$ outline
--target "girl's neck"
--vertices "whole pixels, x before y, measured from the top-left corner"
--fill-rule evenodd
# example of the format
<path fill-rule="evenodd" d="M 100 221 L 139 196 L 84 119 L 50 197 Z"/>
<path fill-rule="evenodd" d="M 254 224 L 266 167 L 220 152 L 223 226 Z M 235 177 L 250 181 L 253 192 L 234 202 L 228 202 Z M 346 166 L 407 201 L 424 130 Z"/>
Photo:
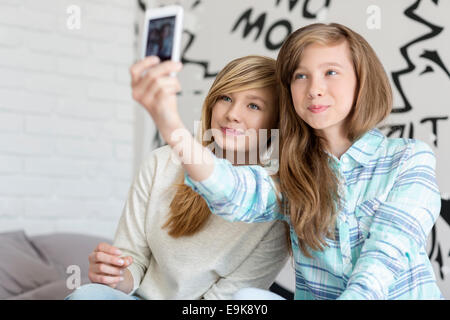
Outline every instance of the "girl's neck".
<path fill-rule="evenodd" d="M 334 139 L 334 141 L 331 141 L 327 140 L 328 142 L 328 149 L 330 153 L 334 155 L 337 159 L 340 159 L 343 154 L 351 147 L 352 143 L 348 139 L 344 139 L 340 140 Z"/>
<path fill-rule="evenodd" d="M 343 154 L 351 147 L 352 143 L 347 137 L 346 132 L 342 132 L 345 130 L 334 129 L 336 130 L 330 129 L 326 131 L 321 129 L 320 135 L 327 141 L 327 147 L 328 151 L 332 154 L 339 160 Z"/>

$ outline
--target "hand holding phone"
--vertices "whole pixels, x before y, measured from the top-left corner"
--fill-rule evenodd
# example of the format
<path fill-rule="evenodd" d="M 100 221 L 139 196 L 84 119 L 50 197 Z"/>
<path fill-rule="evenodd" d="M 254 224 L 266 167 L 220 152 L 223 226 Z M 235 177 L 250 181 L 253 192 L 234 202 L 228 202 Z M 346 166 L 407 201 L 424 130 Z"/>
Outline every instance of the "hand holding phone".
<path fill-rule="evenodd" d="M 146 11 L 145 17 L 143 41 L 141 58 L 144 58 L 148 56 L 158 56 L 161 61 L 170 60 L 177 62 L 180 62 L 181 39 L 183 19 L 183 7 L 176 5 L 155 8 L 151 8 Z"/>

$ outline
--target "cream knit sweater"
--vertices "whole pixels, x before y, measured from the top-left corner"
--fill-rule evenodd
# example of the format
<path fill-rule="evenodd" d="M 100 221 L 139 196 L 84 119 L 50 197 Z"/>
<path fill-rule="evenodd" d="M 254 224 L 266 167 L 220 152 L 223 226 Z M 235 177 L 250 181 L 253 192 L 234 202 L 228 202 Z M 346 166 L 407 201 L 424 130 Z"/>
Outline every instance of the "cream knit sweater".
<path fill-rule="evenodd" d="M 181 165 L 176 163 L 172 157 L 170 147 L 165 146 L 151 152 L 142 165 L 129 191 L 128 198 L 118 225 L 113 244 L 122 250 L 124 255 L 132 255 L 134 263 L 128 267 L 133 277 L 134 285 L 132 293 L 144 299 L 230 299 L 235 291 L 244 287 L 257 287 L 267 289 L 272 283 L 288 258 L 285 229 L 281 221 L 249 224 L 240 222 L 230 223 L 215 215 L 211 215 L 205 227 L 195 235 L 172 238 L 162 226 L 168 220 L 169 206 L 175 193 L 174 183 L 180 183 L 183 173 Z"/>

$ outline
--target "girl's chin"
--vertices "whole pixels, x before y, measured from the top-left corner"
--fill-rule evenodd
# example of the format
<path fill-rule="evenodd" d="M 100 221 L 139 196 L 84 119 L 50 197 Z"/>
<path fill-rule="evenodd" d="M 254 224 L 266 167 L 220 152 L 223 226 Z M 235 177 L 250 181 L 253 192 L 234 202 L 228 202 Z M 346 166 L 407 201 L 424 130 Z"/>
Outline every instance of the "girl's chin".
<path fill-rule="evenodd" d="M 312 122 L 304 121 L 314 130 L 318 130 L 318 131 L 326 129 L 329 125 L 325 123 L 316 122 Z"/>

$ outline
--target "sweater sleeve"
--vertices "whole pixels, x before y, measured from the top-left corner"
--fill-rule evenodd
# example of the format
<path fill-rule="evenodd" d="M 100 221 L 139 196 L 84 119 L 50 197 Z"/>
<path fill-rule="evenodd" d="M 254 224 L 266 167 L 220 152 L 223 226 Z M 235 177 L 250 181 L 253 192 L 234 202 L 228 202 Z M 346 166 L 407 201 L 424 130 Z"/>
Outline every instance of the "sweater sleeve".
<path fill-rule="evenodd" d="M 114 238 L 114 246 L 118 247 L 123 252 L 123 256 L 132 256 L 133 262 L 128 268 L 133 278 L 133 289 L 130 294 L 134 293 L 139 286 L 144 276 L 150 262 L 151 254 L 145 231 L 145 224 L 149 198 L 153 183 L 154 169 L 156 165 L 156 156 L 152 153 L 148 159 L 143 163 L 129 190 L 128 195 Z"/>

